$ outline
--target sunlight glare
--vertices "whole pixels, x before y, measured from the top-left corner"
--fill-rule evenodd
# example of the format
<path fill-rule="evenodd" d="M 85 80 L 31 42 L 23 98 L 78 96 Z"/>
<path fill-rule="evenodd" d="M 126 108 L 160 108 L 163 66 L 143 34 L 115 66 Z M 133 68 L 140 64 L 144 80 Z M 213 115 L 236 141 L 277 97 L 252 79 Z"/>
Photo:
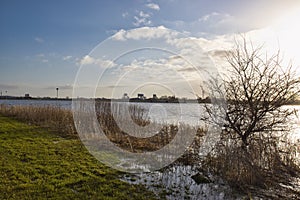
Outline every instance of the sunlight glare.
<path fill-rule="evenodd" d="M 300 7 L 292 12 L 289 13 L 279 18 L 274 20 L 274 22 L 267 27 L 262 29 L 251 31 L 249 32 L 250 38 L 253 38 L 256 45 L 264 45 L 265 50 L 267 51 L 269 56 L 276 53 L 280 50 L 281 55 L 283 59 L 282 64 L 286 66 L 291 63 L 298 69 L 300 75 L 300 58 L 299 52 L 300 48 Z"/>
<path fill-rule="evenodd" d="M 275 23 L 268 28 L 274 31 L 278 41 L 278 47 L 282 52 L 283 53 L 285 58 L 291 60 L 296 66 L 300 65 L 299 49 L 300 47 L 300 9 L 298 9 L 293 12 L 292 12 L 281 18 Z"/>

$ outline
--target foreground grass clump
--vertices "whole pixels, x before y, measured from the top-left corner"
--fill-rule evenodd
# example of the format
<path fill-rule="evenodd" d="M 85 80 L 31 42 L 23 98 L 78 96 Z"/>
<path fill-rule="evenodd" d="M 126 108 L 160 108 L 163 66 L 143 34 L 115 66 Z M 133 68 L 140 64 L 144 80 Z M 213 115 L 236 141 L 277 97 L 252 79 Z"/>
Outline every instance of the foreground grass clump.
<path fill-rule="evenodd" d="M 0 116 L 0 199 L 154 199 L 154 195 L 141 186 L 135 185 L 130 185 L 119 180 L 121 173 L 105 166 L 92 157 L 78 139 L 64 138 L 58 136 L 50 133 L 44 129 L 36 126 L 30 126 L 6 117 Z"/>

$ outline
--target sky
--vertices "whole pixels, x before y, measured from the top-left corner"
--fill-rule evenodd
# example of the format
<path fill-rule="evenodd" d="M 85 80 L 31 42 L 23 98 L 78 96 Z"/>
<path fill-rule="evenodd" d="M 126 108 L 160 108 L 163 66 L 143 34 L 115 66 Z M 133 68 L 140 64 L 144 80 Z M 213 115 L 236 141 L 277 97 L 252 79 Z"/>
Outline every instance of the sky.
<path fill-rule="evenodd" d="M 77 97 L 81 96 L 98 97 L 120 97 L 127 92 L 132 98 L 138 93 L 144 93 L 148 98 L 155 92 L 158 96 L 165 95 L 172 95 L 191 98 L 200 93 L 200 84 L 204 81 L 207 71 L 214 72 L 223 69 L 226 64 L 222 58 L 222 52 L 231 48 L 236 34 L 245 34 L 255 42 L 265 44 L 270 51 L 280 48 L 286 58 L 291 59 L 296 67 L 300 62 L 297 49 L 300 45 L 299 37 L 300 33 L 300 0 L 225 0 L 188 0 L 184 1 L 176 0 L 132 0 L 120 1 L 112 0 L 108 1 L 60 0 L 45 1 L 33 0 L 22 1 L 12 0 L 0 0 L 0 92 L 4 95 L 23 96 L 27 93 L 34 97 L 56 97 L 56 88 L 59 87 L 59 97 Z"/>

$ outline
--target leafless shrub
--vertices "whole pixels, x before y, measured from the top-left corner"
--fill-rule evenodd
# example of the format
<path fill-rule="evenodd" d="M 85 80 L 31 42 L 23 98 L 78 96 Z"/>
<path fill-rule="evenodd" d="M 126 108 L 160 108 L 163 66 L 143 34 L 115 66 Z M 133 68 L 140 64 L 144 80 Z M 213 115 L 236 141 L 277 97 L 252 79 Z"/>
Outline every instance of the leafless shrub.
<path fill-rule="evenodd" d="M 300 81 L 291 65 L 287 67 L 283 67 L 279 50 L 276 54 L 270 56 L 262 54 L 262 47 L 254 48 L 250 42 L 250 48 L 245 36 L 242 43 L 236 43 L 236 48 L 227 53 L 227 58 L 230 68 L 222 84 L 213 79 L 210 84 L 211 93 L 217 93 L 226 98 L 227 104 L 220 104 L 216 109 L 210 106 L 206 106 L 207 113 L 211 116 L 206 120 L 216 125 L 222 126 L 221 140 L 214 150 L 207 158 L 206 162 L 207 167 L 218 173 L 229 182 L 233 185 L 240 187 L 247 185 L 265 186 L 272 181 L 268 182 L 268 178 L 272 177 L 274 182 L 276 176 L 284 171 L 290 175 L 295 175 L 300 167 L 295 165 L 295 158 L 288 153 L 292 147 L 287 139 L 290 132 L 290 128 L 287 124 L 295 111 L 283 106 L 292 103 L 298 98 Z M 286 176 L 286 180 L 291 176 Z"/>

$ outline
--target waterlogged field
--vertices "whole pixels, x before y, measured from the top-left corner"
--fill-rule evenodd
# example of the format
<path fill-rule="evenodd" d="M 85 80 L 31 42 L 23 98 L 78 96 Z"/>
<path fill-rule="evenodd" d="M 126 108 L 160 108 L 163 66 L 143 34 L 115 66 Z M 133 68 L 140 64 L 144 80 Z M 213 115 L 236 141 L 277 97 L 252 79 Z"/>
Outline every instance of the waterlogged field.
<path fill-rule="evenodd" d="M 131 185 L 120 180 L 124 174 L 105 166 L 92 157 L 81 143 L 79 139 L 72 137 L 62 137 L 62 135 L 52 133 L 42 128 L 35 126 L 31 126 L 6 117 L 0 116 L 0 199 L 155 199 L 154 194 L 148 191 L 143 187 L 139 185 Z"/>
<path fill-rule="evenodd" d="M 113 107 L 107 103 L 96 105 L 96 116 L 100 126 L 108 139 L 123 149 L 133 153 L 147 151 L 153 151 L 161 148 L 172 141 L 180 127 L 187 133 L 191 131 L 196 131 L 195 140 L 182 157 L 175 162 L 168 168 L 158 172 L 142 174 L 138 176 L 121 173 L 106 167 L 90 155 L 80 141 L 76 132 L 72 113 L 70 108 L 60 105 L 60 101 L 53 101 L 56 105 L 45 104 L 39 107 L 33 104 L 24 104 L 32 101 L 21 101 L 11 102 L 0 103 L 0 153 L 0 194 L 5 198 L 19 199 L 36 198 L 48 198 L 113 199 L 151 199 L 155 197 L 172 199 L 178 197 L 196 199 L 235 199 L 227 186 L 231 186 L 251 199 L 251 193 L 259 197 L 264 197 L 274 199 L 281 197 L 289 197 L 285 199 L 293 199 L 299 195 L 298 167 L 294 164 L 298 157 L 297 144 L 291 145 L 288 140 L 279 149 L 280 151 L 269 151 L 265 149 L 264 143 L 255 143 L 250 154 L 255 162 L 262 163 L 263 169 L 259 175 L 257 169 L 249 165 L 238 145 L 230 148 L 230 144 L 218 150 L 217 154 L 206 157 L 204 162 L 199 162 L 199 150 L 203 145 L 203 139 L 207 134 L 207 129 L 195 126 L 193 119 L 197 117 L 193 113 L 195 106 L 203 106 L 198 104 L 132 104 L 129 108 L 130 117 L 118 114 L 123 112 L 122 102 Z M 143 127 L 154 121 L 153 125 L 161 127 L 155 135 L 148 138 L 135 138 L 123 131 L 130 126 L 129 133 L 132 129 L 129 120 Z M 295 111 L 295 117 L 286 125 L 295 128 L 291 140 L 298 141 L 300 124 Z M 175 119 L 179 121 L 184 118 L 188 123 L 173 125 L 167 122 Z M 108 159 L 117 165 L 121 160 L 115 155 L 110 154 Z M 213 174 L 223 174 L 228 185 L 224 184 L 223 180 L 217 178 Z M 197 183 L 194 178 L 195 174 L 199 174 L 200 179 L 209 181 Z M 156 196 L 138 184 L 143 184 L 153 192 L 160 191 Z M 138 185 L 132 186 L 120 181 L 120 179 Z M 85 125 L 90 118 L 77 121 Z M 246 186 L 249 184 L 256 186 L 249 191 Z M 265 189 L 270 187 L 268 191 L 257 192 L 257 189 Z M 198 170 L 184 170 L 193 166 Z M 299 110 L 299 106 L 289 106 L 293 109 Z M 267 152 L 262 157 L 261 148 Z M 96 142 L 99 138 L 95 136 L 92 140 Z M 243 188 L 239 187 L 236 183 L 242 183 Z M 153 119 L 162 119 L 157 122 Z M 115 112 L 117 118 L 113 118 Z M 269 170 L 273 170 L 270 176 Z M 179 195 L 178 191 L 184 191 Z M 261 186 L 262 180 L 265 185 Z M 68 101 L 70 107 L 72 102 Z M 179 119 L 177 113 L 181 114 Z M 220 187 L 220 184 L 227 187 Z"/>

